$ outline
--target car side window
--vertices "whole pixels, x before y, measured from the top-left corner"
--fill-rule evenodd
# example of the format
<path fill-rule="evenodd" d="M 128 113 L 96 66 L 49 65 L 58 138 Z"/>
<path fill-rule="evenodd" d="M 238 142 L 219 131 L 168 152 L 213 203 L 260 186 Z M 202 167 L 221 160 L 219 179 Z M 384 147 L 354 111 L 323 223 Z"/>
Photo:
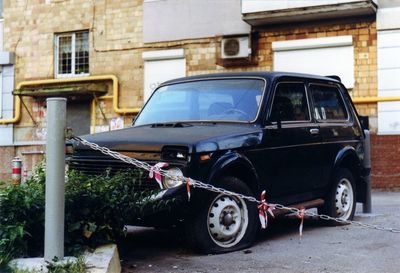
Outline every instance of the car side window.
<path fill-rule="evenodd" d="M 348 114 L 345 107 L 343 99 L 337 86 L 333 86 L 312 84 L 310 86 L 310 92 L 314 105 L 314 114 L 316 119 L 321 121 L 338 120 L 348 120 Z"/>
<path fill-rule="evenodd" d="M 271 112 L 270 119 L 272 122 L 280 120 L 281 121 L 306 121 L 310 120 L 310 116 L 309 111 L 305 87 L 303 83 L 292 83 L 287 82 L 283 83 L 279 83 L 276 88 L 273 102 Z"/>

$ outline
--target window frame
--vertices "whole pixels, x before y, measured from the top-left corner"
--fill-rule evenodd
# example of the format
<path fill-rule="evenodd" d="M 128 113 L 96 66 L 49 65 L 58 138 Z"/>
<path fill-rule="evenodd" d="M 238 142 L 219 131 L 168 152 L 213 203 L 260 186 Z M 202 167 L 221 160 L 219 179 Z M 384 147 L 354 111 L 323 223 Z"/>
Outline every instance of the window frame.
<path fill-rule="evenodd" d="M 89 31 L 85 30 L 81 31 L 72 32 L 64 33 L 56 33 L 54 39 L 55 47 L 54 54 L 54 58 L 55 60 L 54 65 L 55 77 L 58 78 L 84 77 L 90 75 L 90 51 L 88 47 L 88 65 L 89 72 L 87 73 L 81 73 L 77 74 L 75 73 L 76 67 L 76 47 L 75 49 L 76 43 L 76 34 L 86 32 L 88 33 L 88 45 L 89 47 L 89 39 L 90 41 Z M 59 42 L 61 37 L 71 37 L 71 73 L 67 74 L 59 74 Z"/>
<path fill-rule="evenodd" d="M 273 107 L 273 105 L 275 101 L 275 97 L 277 92 L 277 88 L 278 88 L 280 84 L 302 84 L 304 88 L 304 92 L 306 97 L 308 113 L 309 113 L 309 119 L 307 120 L 299 120 L 285 121 L 281 121 L 281 124 L 288 124 L 309 123 L 313 121 L 313 113 L 310 106 L 311 106 L 306 83 L 303 81 L 279 81 L 279 82 L 275 84 L 274 90 L 270 106 L 268 110 L 267 120 L 272 124 L 275 125 L 277 124 L 277 121 L 270 121 Z"/>
<path fill-rule="evenodd" d="M 307 88 L 310 95 L 310 97 L 312 104 L 312 114 L 313 114 L 312 118 L 318 123 L 347 123 L 351 121 L 351 116 L 348 107 L 344 98 L 343 95 L 342 87 L 339 85 L 335 84 L 323 83 L 314 82 L 310 82 L 307 84 Z M 315 103 L 314 99 L 312 95 L 311 87 L 312 85 L 323 86 L 333 88 L 335 88 L 338 92 L 340 96 L 342 103 L 344 107 L 345 113 L 348 117 L 345 119 L 317 119 L 315 115 L 315 111 L 314 107 Z"/>

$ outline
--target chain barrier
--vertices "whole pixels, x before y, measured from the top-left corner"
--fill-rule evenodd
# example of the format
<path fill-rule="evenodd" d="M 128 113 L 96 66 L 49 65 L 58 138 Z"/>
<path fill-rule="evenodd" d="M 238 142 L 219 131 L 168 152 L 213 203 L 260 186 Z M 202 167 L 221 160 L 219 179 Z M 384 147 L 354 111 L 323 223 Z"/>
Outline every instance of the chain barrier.
<path fill-rule="evenodd" d="M 167 166 L 157 164 L 153 166 L 147 163 L 111 150 L 105 147 L 102 147 L 95 143 L 90 142 L 77 136 L 69 135 L 68 138 L 78 141 L 84 145 L 90 147 L 91 149 L 99 151 L 104 154 L 147 171 L 155 175 L 161 175 L 180 182 L 187 185 L 188 198 L 190 199 L 190 185 L 196 188 L 203 189 L 216 193 L 237 197 L 257 204 L 257 206 L 262 207 L 265 215 L 268 213 L 270 208 L 278 210 L 283 210 L 289 213 L 292 213 L 302 217 L 306 216 L 318 218 L 327 221 L 333 221 L 342 224 L 349 224 L 365 228 L 396 233 L 400 233 L 400 228 L 390 228 L 382 226 L 363 223 L 358 221 L 348 220 L 337 218 L 322 214 L 315 213 L 311 211 L 304 210 L 304 208 L 289 207 L 279 204 L 267 204 L 262 197 L 260 201 L 254 197 L 245 195 L 220 188 L 214 186 L 200 181 L 185 177 L 172 175 L 167 171 L 163 170 L 160 166 Z"/>

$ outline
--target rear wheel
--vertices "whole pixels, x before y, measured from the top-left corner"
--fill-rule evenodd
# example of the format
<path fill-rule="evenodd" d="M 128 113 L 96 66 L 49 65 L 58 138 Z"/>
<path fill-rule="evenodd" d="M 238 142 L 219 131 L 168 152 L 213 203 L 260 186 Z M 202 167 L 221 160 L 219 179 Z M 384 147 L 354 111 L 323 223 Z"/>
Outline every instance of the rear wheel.
<path fill-rule="evenodd" d="M 188 222 L 186 226 L 186 231 L 189 240 L 192 244 L 194 248 L 206 253 L 221 253 L 233 251 L 249 247 L 253 242 L 259 228 L 256 205 L 255 203 L 251 203 L 239 197 L 207 192 L 205 198 L 199 203 L 198 212 Z M 234 177 L 223 177 L 218 186 L 231 191 L 249 196 L 253 196 L 252 192 L 244 182 Z"/>
<path fill-rule="evenodd" d="M 356 205 L 356 195 L 354 179 L 352 173 L 348 169 L 340 168 L 337 172 L 329 195 L 325 201 L 325 205 L 319 212 L 323 214 L 326 214 L 332 217 L 341 219 L 342 220 L 352 220 L 354 216 Z M 331 220 L 330 224 L 338 225 L 339 223 Z"/>

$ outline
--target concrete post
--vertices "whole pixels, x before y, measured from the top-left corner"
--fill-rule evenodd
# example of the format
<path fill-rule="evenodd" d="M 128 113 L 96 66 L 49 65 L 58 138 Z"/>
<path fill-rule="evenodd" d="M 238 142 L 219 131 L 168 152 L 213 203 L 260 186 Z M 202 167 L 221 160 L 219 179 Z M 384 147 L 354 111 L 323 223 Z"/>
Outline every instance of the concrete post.
<path fill-rule="evenodd" d="M 65 194 L 64 190 L 65 178 L 65 139 L 66 117 L 66 98 L 47 98 L 47 126 L 46 149 L 46 189 L 45 198 L 46 202 L 45 207 L 45 242 L 44 257 L 46 261 L 51 261 L 56 257 L 63 260 L 64 254 L 64 227 L 65 205 Z"/>
<path fill-rule="evenodd" d="M 365 168 L 371 169 L 371 151 L 370 138 L 370 134 L 369 130 L 364 130 L 365 135 L 364 146 L 364 160 L 363 164 Z M 367 187 L 366 188 L 366 199 L 364 203 L 363 204 L 363 213 L 371 213 L 372 211 L 371 196 L 371 175 L 370 172 L 366 178 Z"/>

